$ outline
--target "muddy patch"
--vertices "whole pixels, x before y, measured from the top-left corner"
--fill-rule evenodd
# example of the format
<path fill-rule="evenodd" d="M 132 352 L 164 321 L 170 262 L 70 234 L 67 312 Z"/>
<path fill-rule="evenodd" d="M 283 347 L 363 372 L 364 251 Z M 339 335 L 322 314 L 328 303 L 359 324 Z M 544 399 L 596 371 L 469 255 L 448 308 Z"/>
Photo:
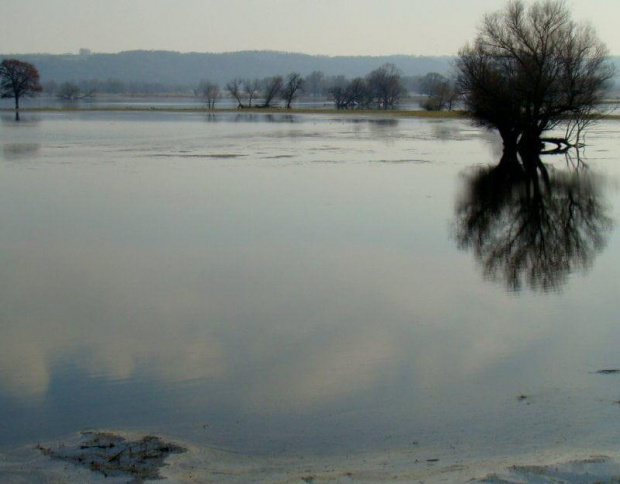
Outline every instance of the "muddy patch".
<path fill-rule="evenodd" d="M 186 452 L 185 448 L 175 444 L 167 442 L 158 437 L 152 436 L 146 436 L 140 439 L 131 441 L 117 434 L 101 432 L 84 432 L 76 444 L 70 446 L 60 443 L 49 447 L 38 445 L 37 448 L 45 455 L 53 459 L 62 460 L 104 475 L 106 477 L 128 477 L 129 482 L 138 483 L 153 479 L 161 479 L 160 468 L 164 466 L 166 458 L 172 454 L 178 454 Z"/>

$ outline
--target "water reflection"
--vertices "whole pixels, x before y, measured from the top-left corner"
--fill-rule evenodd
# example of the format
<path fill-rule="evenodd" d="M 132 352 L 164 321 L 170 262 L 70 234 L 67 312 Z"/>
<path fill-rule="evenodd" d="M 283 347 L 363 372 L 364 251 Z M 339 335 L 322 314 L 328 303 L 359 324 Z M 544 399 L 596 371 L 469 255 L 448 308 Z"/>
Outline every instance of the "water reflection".
<path fill-rule="evenodd" d="M 525 285 L 534 290 L 550 291 L 559 289 L 574 270 L 588 270 L 596 256 L 604 247 L 612 225 L 607 206 L 602 199 L 600 179 L 584 166 L 570 170 L 548 169 L 541 161 L 539 156 L 504 154 L 498 166 L 480 168 L 465 177 L 463 193 L 456 206 L 456 238 L 459 248 L 472 250 L 487 279 L 495 281 L 502 280 L 510 290 L 519 290 Z"/>
<path fill-rule="evenodd" d="M 302 120 L 293 114 L 281 113 L 283 114 L 264 113 L 240 112 L 235 114 L 227 113 L 207 113 L 204 120 L 208 123 L 213 123 L 228 122 L 232 119 L 235 123 L 265 123 L 276 123 L 291 124 L 300 122 Z"/>
<path fill-rule="evenodd" d="M 5 126 L 15 126 L 17 121 L 19 121 L 19 125 L 31 125 L 35 126 L 39 124 L 41 120 L 40 116 L 36 114 L 30 113 L 21 113 L 17 116 L 18 113 L 12 114 L 7 113 L 3 113 L 0 117 L 0 122 Z"/>
<path fill-rule="evenodd" d="M 17 161 L 30 159 L 39 155 L 40 145 L 39 143 L 8 143 L 2 146 L 3 158 L 8 161 Z"/>

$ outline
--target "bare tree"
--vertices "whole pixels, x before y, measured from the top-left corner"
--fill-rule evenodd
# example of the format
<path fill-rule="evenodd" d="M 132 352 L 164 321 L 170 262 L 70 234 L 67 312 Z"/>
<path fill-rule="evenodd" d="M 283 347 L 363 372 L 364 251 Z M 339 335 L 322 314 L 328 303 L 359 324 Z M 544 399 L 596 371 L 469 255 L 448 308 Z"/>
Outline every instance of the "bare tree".
<path fill-rule="evenodd" d="M 244 82 L 239 78 L 235 78 L 227 83 L 226 88 L 232 97 L 236 100 L 238 104 L 238 108 L 245 108 L 242 101 L 243 91 L 242 87 Z"/>
<path fill-rule="evenodd" d="M 39 82 L 40 77 L 38 71 L 34 65 L 14 59 L 4 59 L 0 65 L 0 92 L 2 98 L 14 98 L 16 115 L 16 120 L 19 120 L 19 99 L 32 96 L 42 91 L 42 87 Z"/>
<path fill-rule="evenodd" d="M 303 77 L 299 73 L 293 72 L 288 75 L 285 81 L 281 90 L 281 98 L 285 101 L 286 105 L 286 109 L 290 109 L 293 101 L 298 95 L 299 91 L 303 90 L 303 88 L 305 81 Z"/>
<path fill-rule="evenodd" d="M 284 83 L 282 76 L 275 76 L 264 79 L 263 84 L 263 103 L 260 107 L 266 108 L 270 108 L 274 102 L 278 97 L 282 91 Z"/>
<path fill-rule="evenodd" d="M 378 106 L 386 110 L 395 107 L 405 93 L 401 80 L 401 76 L 400 72 L 394 64 L 386 63 L 381 66 L 377 69 L 368 74 L 367 79 L 368 86 L 373 95 Z"/>
<path fill-rule="evenodd" d="M 248 105 L 251 109 L 252 105 L 252 102 L 256 94 L 259 92 L 261 83 L 260 80 L 255 78 L 250 80 L 250 79 L 243 81 L 243 87 L 248 97 Z"/>
<path fill-rule="evenodd" d="M 77 84 L 70 82 L 63 82 L 59 87 L 55 95 L 60 99 L 64 101 L 76 101 L 94 96 L 94 91 L 83 92 Z"/>
<path fill-rule="evenodd" d="M 221 95 L 220 89 L 217 83 L 207 80 L 202 80 L 199 84 L 196 94 L 202 98 L 207 105 L 208 109 L 215 109 L 216 102 L 220 99 Z"/>
<path fill-rule="evenodd" d="M 565 3 L 560 0 L 539 0 L 527 8 L 522 0 L 513 0 L 501 11 L 485 16 L 474 43 L 461 49 L 457 63 L 459 74 L 458 82 L 465 103 L 474 117 L 481 125 L 498 130 L 503 139 L 505 148 L 515 152 L 518 144 L 522 149 L 540 150 L 543 133 L 562 124 L 577 122 L 577 126 L 584 126 L 580 120 L 589 119 L 603 97 L 613 75 L 613 69 L 606 61 L 607 49 L 590 26 L 578 24 L 573 21 Z"/>

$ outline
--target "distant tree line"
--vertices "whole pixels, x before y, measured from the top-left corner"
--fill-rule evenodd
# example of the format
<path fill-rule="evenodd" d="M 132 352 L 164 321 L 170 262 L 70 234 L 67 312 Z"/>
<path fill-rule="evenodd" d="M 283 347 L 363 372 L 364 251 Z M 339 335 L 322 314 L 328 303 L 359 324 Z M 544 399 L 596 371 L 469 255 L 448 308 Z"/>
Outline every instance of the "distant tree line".
<path fill-rule="evenodd" d="M 233 78 L 222 87 L 212 80 L 207 79 L 201 80 L 194 93 L 206 103 L 209 109 L 213 109 L 218 100 L 225 96 L 235 101 L 240 109 L 248 107 L 267 108 L 277 106 L 281 100 L 287 109 L 291 109 L 292 104 L 302 93 L 309 98 L 330 100 L 337 109 L 394 109 L 410 92 L 428 96 L 422 103 L 423 108 L 429 110 L 452 109 L 458 97 L 454 81 L 436 73 L 430 73 L 423 76 L 414 76 L 404 77 L 395 65 L 387 63 L 372 71 L 364 77 L 348 78 L 344 76 L 326 76 L 322 71 L 315 71 L 305 77 L 294 71 L 285 76 L 278 75 L 259 79 L 249 79 Z"/>
<path fill-rule="evenodd" d="M 436 72 L 432 72 L 422 76 L 403 76 L 395 65 L 387 63 L 372 71 L 364 77 L 348 78 L 343 75 L 329 76 L 320 71 L 314 71 L 304 77 L 298 72 L 261 78 L 244 79 L 237 77 L 222 85 L 210 79 L 202 79 L 197 86 L 136 81 L 127 82 L 116 79 L 91 79 L 62 82 L 50 81 L 42 83 L 42 90 L 46 95 L 54 96 L 63 101 L 75 101 L 92 98 L 99 94 L 128 95 L 169 95 L 174 94 L 193 95 L 203 100 L 209 109 L 214 109 L 218 101 L 225 97 L 234 100 L 239 108 L 252 107 L 273 107 L 282 102 L 286 108 L 291 108 L 293 102 L 302 95 L 306 98 L 331 101 L 337 109 L 393 109 L 409 94 L 428 96 L 421 103 L 422 108 L 433 111 L 453 108 L 458 97 L 454 81 Z"/>

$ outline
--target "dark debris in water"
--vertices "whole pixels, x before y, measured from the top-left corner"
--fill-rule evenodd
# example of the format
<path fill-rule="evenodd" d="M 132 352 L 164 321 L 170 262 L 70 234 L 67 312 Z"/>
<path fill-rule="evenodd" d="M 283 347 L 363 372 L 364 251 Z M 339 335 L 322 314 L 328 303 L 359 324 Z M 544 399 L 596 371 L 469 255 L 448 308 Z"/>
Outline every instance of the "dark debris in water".
<path fill-rule="evenodd" d="M 185 448 L 172 443 L 165 442 L 161 438 L 153 436 L 146 436 L 138 440 L 129 441 L 117 434 L 102 432 L 84 432 L 79 442 L 74 446 L 67 446 L 61 443 L 55 446 L 48 447 L 36 445 L 40 451 L 51 458 L 66 461 L 102 474 L 106 477 L 111 476 L 126 476 L 132 480 L 128 482 L 139 483 L 151 479 L 160 479 L 159 469 L 165 465 L 165 460 L 169 455 L 186 452 Z"/>
<path fill-rule="evenodd" d="M 620 369 L 603 369 L 596 372 L 598 374 L 618 374 L 620 373 Z"/>

